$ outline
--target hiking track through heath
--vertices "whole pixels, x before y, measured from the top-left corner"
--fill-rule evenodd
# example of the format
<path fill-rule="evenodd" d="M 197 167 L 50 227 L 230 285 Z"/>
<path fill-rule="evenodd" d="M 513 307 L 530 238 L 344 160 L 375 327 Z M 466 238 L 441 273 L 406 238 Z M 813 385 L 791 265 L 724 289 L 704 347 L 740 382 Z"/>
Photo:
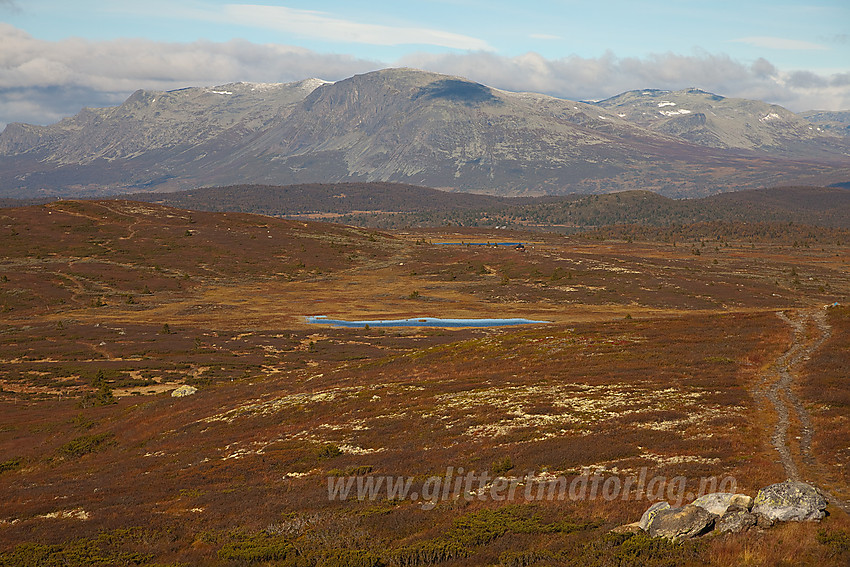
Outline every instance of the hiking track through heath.
<path fill-rule="evenodd" d="M 818 475 L 818 464 L 812 452 L 812 442 L 814 431 L 811 417 L 792 387 L 802 366 L 832 335 L 824 309 L 809 308 L 790 313 L 780 312 L 776 315 L 789 325 L 793 332 L 791 345 L 766 372 L 762 379 L 758 392 L 759 397 L 775 412 L 777 419 L 771 439 L 772 446 L 778 453 L 786 475 L 791 480 L 806 481 L 819 487 L 833 504 L 850 514 L 850 506 L 823 488 L 823 478 L 806 478 L 798 465 L 802 465 L 808 475 Z M 788 443 L 791 430 L 797 430 L 799 442 L 796 447 Z"/>

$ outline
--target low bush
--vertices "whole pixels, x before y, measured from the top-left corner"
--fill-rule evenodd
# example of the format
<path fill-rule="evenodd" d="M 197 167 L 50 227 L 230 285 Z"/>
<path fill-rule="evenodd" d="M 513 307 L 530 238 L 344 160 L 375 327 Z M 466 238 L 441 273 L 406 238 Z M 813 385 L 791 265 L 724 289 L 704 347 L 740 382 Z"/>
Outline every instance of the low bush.
<path fill-rule="evenodd" d="M 297 550 L 291 542 L 281 537 L 270 536 L 264 533 L 254 534 L 241 540 L 224 545 L 218 552 L 218 556 L 223 560 L 244 563 L 253 563 L 288 559 L 297 555 Z"/>
<path fill-rule="evenodd" d="M 585 545 L 576 559 L 576 563 L 589 567 L 610 567 L 628 565 L 639 565 L 647 567 L 670 567 L 688 564 L 689 560 L 696 561 L 699 557 L 699 544 L 694 542 L 687 542 L 675 543 L 663 538 L 653 538 L 644 533 L 626 534 L 610 533 Z"/>
<path fill-rule="evenodd" d="M 516 534 L 532 534 L 567 533 L 597 527 L 597 523 L 589 522 L 585 523 L 566 520 L 552 523 L 544 523 L 533 506 L 511 505 L 496 509 L 483 509 L 458 518 L 446 532 L 437 538 L 391 550 L 387 556 L 388 563 L 401 567 L 432 564 L 470 556 L 475 552 L 475 548 L 485 545 L 509 533 Z M 509 557 L 505 555 L 505 560 L 517 565 L 532 558 Z"/>
<path fill-rule="evenodd" d="M 153 558 L 149 555 L 130 551 L 123 551 L 118 548 L 129 542 L 127 535 L 132 530 L 118 530 L 112 533 L 105 533 L 93 538 L 78 539 L 59 545 L 49 545 L 30 542 L 19 544 L 8 552 L 0 553 L 0 567 L 84 567 L 122 565 L 138 565 L 145 564 Z"/>
<path fill-rule="evenodd" d="M 820 529 L 817 536 L 818 542 L 828 547 L 830 550 L 830 556 L 846 557 L 850 558 L 850 533 L 840 530 L 832 530 Z"/>
<path fill-rule="evenodd" d="M 102 450 L 109 445 L 114 436 L 112 433 L 100 433 L 102 434 L 86 435 L 77 437 L 73 439 L 59 448 L 60 455 L 67 458 L 78 458 L 84 455 Z"/>
<path fill-rule="evenodd" d="M 389 552 L 387 557 L 390 564 L 400 567 L 410 567 L 433 564 L 459 558 L 467 557 L 469 553 L 465 546 L 457 542 L 430 540 L 394 549 Z"/>
<path fill-rule="evenodd" d="M 1 473 L 19 468 L 21 465 L 21 459 L 15 458 L 16 459 L 11 459 L 4 462 L 0 464 L 0 473 Z"/>
<path fill-rule="evenodd" d="M 342 469 L 335 468 L 328 471 L 329 476 L 345 477 L 352 476 L 363 476 L 372 472 L 374 468 L 370 465 L 363 465 L 359 466 L 353 466 Z"/>
<path fill-rule="evenodd" d="M 318 451 L 318 458 L 322 459 L 326 459 L 335 457 L 340 456 L 343 452 L 337 445 L 332 443 L 329 443 L 322 446 Z"/>
<path fill-rule="evenodd" d="M 550 551 L 542 550 L 544 551 L 511 551 L 502 553 L 499 558 L 499 564 L 505 567 L 526 567 L 539 562 L 554 562 L 558 560 L 557 554 Z"/>
<path fill-rule="evenodd" d="M 515 467 L 510 456 L 507 456 L 502 459 L 494 463 L 491 468 L 492 472 L 496 475 L 503 475 Z"/>

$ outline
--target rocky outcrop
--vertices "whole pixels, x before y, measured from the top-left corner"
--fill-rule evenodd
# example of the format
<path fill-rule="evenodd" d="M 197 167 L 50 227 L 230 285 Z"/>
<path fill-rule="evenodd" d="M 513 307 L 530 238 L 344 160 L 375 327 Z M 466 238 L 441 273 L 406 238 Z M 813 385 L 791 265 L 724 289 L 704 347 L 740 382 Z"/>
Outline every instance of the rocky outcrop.
<path fill-rule="evenodd" d="M 739 506 L 745 508 L 748 512 L 752 507 L 753 503 L 753 499 L 749 496 L 743 494 L 725 493 L 712 493 L 699 497 L 691 503 L 702 508 L 715 515 L 722 516 L 730 506 Z"/>
<path fill-rule="evenodd" d="M 784 482 L 771 485 L 760 490 L 755 499 L 752 511 L 777 521 L 816 521 L 824 518 L 827 500 L 817 488 L 802 482 L 789 480 Z"/>
<path fill-rule="evenodd" d="M 664 537 L 675 541 L 697 537 L 713 530 L 718 516 L 709 512 L 703 508 L 690 504 L 680 508 L 667 508 L 659 509 L 649 523 L 648 530 L 649 535 L 653 537 Z"/>
<path fill-rule="evenodd" d="M 666 502 L 656 502 L 644 512 L 639 522 L 618 527 L 612 530 L 619 533 L 633 532 L 639 529 L 647 532 L 654 537 L 663 537 L 673 540 L 691 539 L 714 531 L 721 533 L 739 533 L 753 528 L 768 529 L 778 521 L 818 521 L 826 515 L 827 500 L 817 488 L 802 482 L 789 480 L 760 489 L 755 499 L 744 494 L 728 493 L 713 493 L 702 496 L 684 507 L 672 507 Z"/>
<path fill-rule="evenodd" d="M 197 388 L 187 385 L 183 385 L 172 391 L 172 397 L 184 397 L 193 395 L 197 392 Z"/>
<path fill-rule="evenodd" d="M 649 526 L 652 520 L 659 511 L 671 508 L 668 502 L 657 502 L 645 511 L 638 524 L 641 529 L 645 531 L 649 529 Z"/>
<path fill-rule="evenodd" d="M 728 507 L 722 516 L 716 523 L 716 530 L 721 533 L 731 532 L 736 533 L 746 531 L 753 527 L 757 526 L 759 522 L 759 516 L 750 512 L 746 507 L 733 505 Z"/>

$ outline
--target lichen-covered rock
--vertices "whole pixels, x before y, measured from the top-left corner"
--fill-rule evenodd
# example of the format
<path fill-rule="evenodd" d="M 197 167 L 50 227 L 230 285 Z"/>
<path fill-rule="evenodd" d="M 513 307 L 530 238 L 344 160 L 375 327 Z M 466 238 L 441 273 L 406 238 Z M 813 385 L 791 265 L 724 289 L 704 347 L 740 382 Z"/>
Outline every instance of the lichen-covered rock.
<path fill-rule="evenodd" d="M 775 524 L 774 520 L 760 513 L 756 514 L 757 520 L 757 527 L 761 529 L 766 529 L 770 528 Z"/>
<path fill-rule="evenodd" d="M 187 385 L 182 385 L 176 389 L 171 392 L 172 397 L 184 397 L 192 395 L 197 392 L 197 388 Z"/>
<path fill-rule="evenodd" d="M 669 503 L 665 502 L 657 502 L 648 508 L 643 514 L 638 524 L 641 529 L 645 531 L 648 530 L 649 525 L 654 517 L 660 510 L 669 509 L 670 507 Z"/>
<path fill-rule="evenodd" d="M 724 493 L 720 492 L 707 494 L 698 498 L 692 502 L 693 505 L 701 507 L 713 514 L 721 516 L 725 513 L 730 506 L 738 506 L 746 508 L 748 511 L 752 508 L 753 500 L 750 496 L 744 494 Z"/>
<path fill-rule="evenodd" d="M 716 531 L 723 533 L 728 532 L 737 533 L 748 530 L 753 527 L 758 525 L 758 516 L 750 512 L 746 507 L 742 506 L 733 505 L 728 507 L 725 512 L 716 523 Z"/>
<path fill-rule="evenodd" d="M 779 521 L 818 521 L 824 517 L 827 500 L 815 487 L 803 482 L 789 480 L 784 482 L 771 485 L 760 490 L 755 499 L 752 512 L 757 514 L 761 514 L 772 520 Z"/>
<path fill-rule="evenodd" d="M 649 523 L 648 534 L 653 537 L 664 537 L 674 541 L 693 538 L 705 534 L 713 529 L 718 516 L 709 512 L 703 508 L 690 504 L 680 508 L 669 508 L 658 510 Z"/>

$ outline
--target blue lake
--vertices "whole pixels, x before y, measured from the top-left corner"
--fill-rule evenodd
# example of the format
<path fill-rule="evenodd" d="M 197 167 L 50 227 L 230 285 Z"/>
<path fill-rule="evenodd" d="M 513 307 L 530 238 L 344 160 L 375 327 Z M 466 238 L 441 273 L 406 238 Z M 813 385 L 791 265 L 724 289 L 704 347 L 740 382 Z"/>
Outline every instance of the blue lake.
<path fill-rule="evenodd" d="M 433 245 L 447 245 L 470 246 L 516 246 L 521 245 L 525 246 L 525 243 L 519 242 L 434 242 Z"/>
<path fill-rule="evenodd" d="M 422 317 L 405 319 L 385 320 L 373 320 L 353 321 L 330 319 L 326 316 L 307 316 L 306 323 L 330 325 L 340 327 L 362 328 L 366 326 L 373 327 L 492 327 L 550 323 L 550 321 L 543 321 L 520 318 L 478 318 L 470 319 Z"/>

